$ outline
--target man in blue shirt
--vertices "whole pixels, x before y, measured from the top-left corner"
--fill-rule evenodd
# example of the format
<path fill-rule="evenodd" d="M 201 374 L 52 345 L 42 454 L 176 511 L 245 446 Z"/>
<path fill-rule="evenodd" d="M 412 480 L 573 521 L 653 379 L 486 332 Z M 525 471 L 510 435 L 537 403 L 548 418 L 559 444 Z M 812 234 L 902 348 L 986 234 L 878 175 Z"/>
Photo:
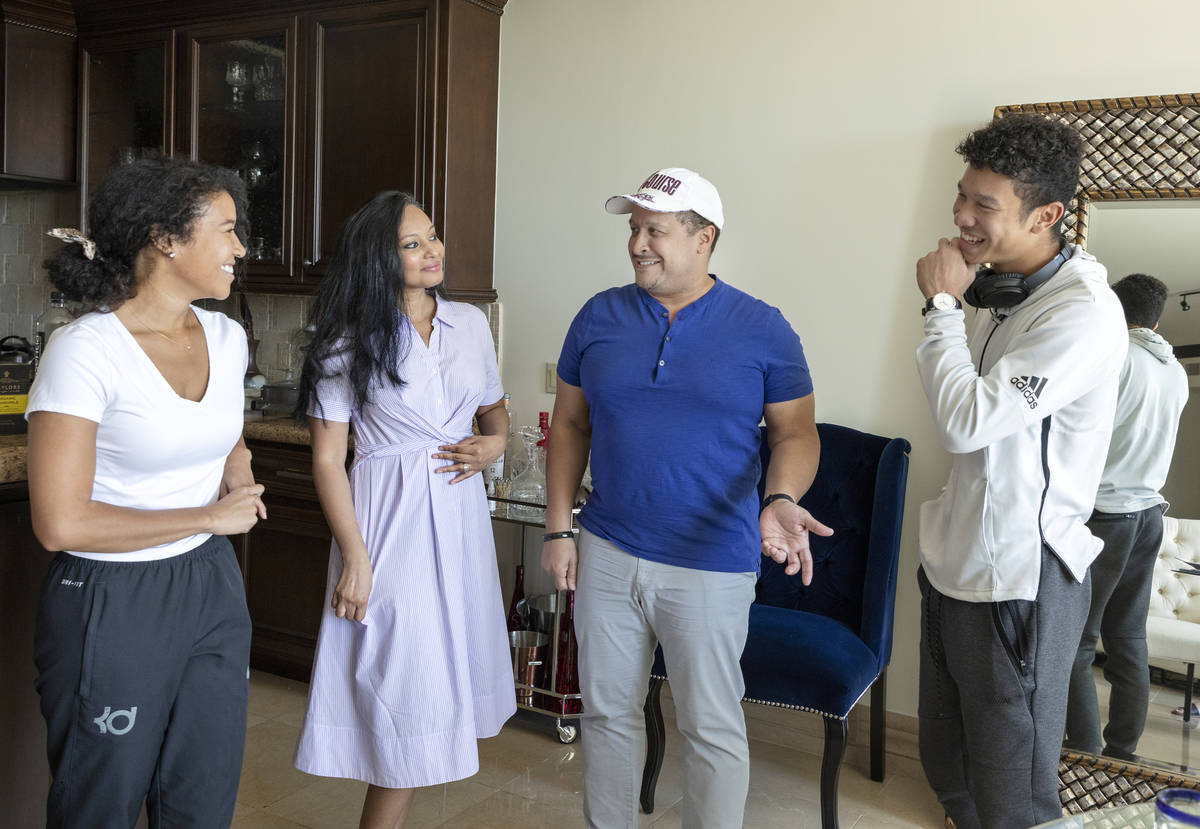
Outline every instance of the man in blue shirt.
<path fill-rule="evenodd" d="M 548 511 L 542 563 L 562 590 L 577 588 L 575 630 L 579 641 L 585 763 L 585 817 L 590 828 L 636 827 L 638 783 L 646 746 L 642 706 L 656 643 L 662 643 L 685 749 L 684 826 L 709 828 L 741 827 L 748 784 L 748 751 L 740 700 L 745 689 L 740 669 L 760 555 L 768 555 L 808 582 L 813 572 L 807 533 L 833 533 L 796 504 L 814 479 L 819 455 L 812 386 L 799 339 L 779 311 L 708 274 L 708 262 L 724 221 L 716 187 L 691 170 L 668 168 L 652 174 L 635 193 L 609 198 L 606 210 L 630 216 L 628 249 L 636 281 L 594 295 L 573 320 L 562 348 L 547 465 Z M 582 528 L 578 553 L 570 535 L 572 501 L 591 452 L 593 492 L 579 519 Z M 772 454 L 763 504 L 758 501 L 760 422 L 765 419 Z"/>

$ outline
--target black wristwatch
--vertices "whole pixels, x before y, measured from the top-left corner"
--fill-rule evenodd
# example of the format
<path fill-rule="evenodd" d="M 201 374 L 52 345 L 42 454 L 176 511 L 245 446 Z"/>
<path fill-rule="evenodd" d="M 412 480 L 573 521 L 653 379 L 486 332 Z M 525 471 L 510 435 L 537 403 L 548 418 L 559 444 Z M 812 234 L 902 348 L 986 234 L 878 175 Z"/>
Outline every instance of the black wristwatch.
<path fill-rule="evenodd" d="M 765 497 L 760 506 L 760 514 L 769 505 L 775 501 L 780 500 L 786 500 L 796 505 L 796 500 L 786 493 L 775 493 Z"/>

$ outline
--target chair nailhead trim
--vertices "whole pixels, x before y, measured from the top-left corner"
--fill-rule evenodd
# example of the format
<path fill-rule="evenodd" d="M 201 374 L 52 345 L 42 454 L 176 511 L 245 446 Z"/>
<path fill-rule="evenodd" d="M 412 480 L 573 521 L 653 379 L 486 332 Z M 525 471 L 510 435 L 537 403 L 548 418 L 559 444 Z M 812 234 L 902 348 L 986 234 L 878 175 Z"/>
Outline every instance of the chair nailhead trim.
<path fill-rule="evenodd" d="M 744 697 L 742 701 L 774 707 L 778 707 L 791 710 L 799 710 L 820 715 L 830 719 L 843 720 L 848 719 L 845 717 L 829 714 L 818 709 L 806 706 L 787 704 Z M 667 677 L 652 674 L 650 678 L 667 681 Z"/>
<path fill-rule="evenodd" d="M 776 702 L 761 700 L 745 697 L 742 701 L 774 707 L 778 707 L 791 710 L 798 710 L 816 714 L 829 719 L 840 720 L 845 720 L 846 717 L 832 715 L 814 708 L 806 706 L 786 704 Z"/>

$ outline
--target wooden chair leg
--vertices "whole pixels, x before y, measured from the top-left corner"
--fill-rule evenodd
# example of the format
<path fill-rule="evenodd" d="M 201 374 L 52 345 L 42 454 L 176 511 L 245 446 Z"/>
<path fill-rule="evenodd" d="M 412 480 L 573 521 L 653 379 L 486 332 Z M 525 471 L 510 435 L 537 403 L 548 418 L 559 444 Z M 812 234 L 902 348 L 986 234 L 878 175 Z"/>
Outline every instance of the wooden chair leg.
<path fill-rule="evenodd" d="M 871 690 L 870 708 L 871 712 L 870 731 L 870 777 L 873 781 L 882 782 L 884 778 L 885 768 L 886 729 L 885 721 L 886 711 L 886 668 L 876 680 Z"/>
<path fill-rule="evenodd" d="M 661 706 L 661 691 L 663 680 L 651 677 L 644 705 L 644 713 L 647 736 L 647 746 L 646 757 L 643 773 L 640 800 L 643 812 L 651 815 L 654 810 L 654 799 L 656 786 L 663 762 L 665 751 L 665 729 Z"/>
<path fill-rule="evenodd" d="M 824 717 L 825 737 L 820 786 L 821 792 L 822 829 L 838 829 L 838 781 L 841 763 L 845 753 L 848 730 L 848 720 Z"/>

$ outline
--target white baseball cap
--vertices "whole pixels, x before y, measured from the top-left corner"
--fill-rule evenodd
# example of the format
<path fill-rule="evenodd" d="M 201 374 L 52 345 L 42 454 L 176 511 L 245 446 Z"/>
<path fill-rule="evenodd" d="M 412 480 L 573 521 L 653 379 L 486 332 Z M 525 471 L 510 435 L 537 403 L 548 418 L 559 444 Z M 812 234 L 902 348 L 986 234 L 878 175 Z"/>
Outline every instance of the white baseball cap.
<path fill-rule="evenodd" d="M 714 224 L 718 229 L 722 228 L 724 219 L 722 204 L 717 190 L 713 184 L 695 172 L 684 168 L 664 168 L 653 173 L 641 184 L 637 191 L 631 194 L 613 196 L 606 201 L 605 208 L 611 214 L 626 214 L 631 212 L 634 205 L 656 212 L 673 212 L 693 211 Z"/>

